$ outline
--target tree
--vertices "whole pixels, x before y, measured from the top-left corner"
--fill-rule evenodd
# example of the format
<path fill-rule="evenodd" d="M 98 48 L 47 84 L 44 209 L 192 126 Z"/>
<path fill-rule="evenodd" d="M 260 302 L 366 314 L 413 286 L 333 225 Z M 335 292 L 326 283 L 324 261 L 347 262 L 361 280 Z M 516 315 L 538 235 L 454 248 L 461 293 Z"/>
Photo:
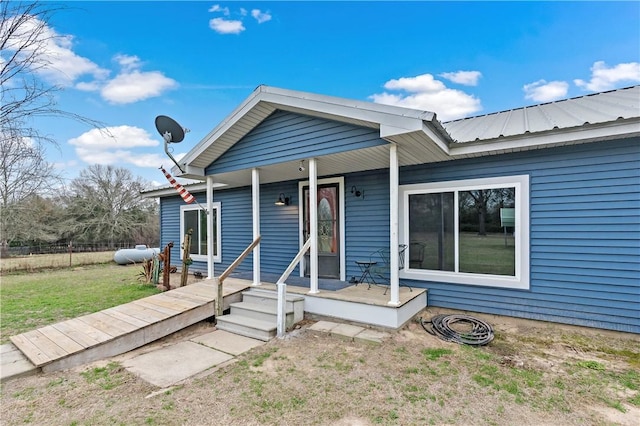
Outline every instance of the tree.
<path fill-rule="evenodd" d="M 45 160 L 45 153 L 42 145 L 22 136 L 20 128 L 8 124 L 0 130 L 0 254 L 5 255 L 8 245 L 13 241 L 19 239 L 40 238 L 48 241 L 52 234 L 48 231 L 38 236 L 34 233 L 37 228 L 34 222 L 34 216 L 31 212 L 32 208 L 31 202 L 36 202 L 40 196 L 50 194 L 57 188 L 61 187 L 61 180 L 51 164 Z"/>
<path fill-rule="evenodd" d="M 142 198 L 139 192 L 149 185 L 139 178 L 134 178 L 129 170 L 111 166 L 93 165 L 80 172 L 79 177 L 73 180 L 70 186 L 70 191 L 65 198 L 68 222 L 66 228 L 67 238 L 77 241 L 103 241 L 112 244 L 119 242 L 129 242 L 133 238 L 147 238 L 152 234 L 158 235 L 157 222 L 157 206 L 154 200 Z M 139 240 L 135 242 L 149 244 L 152 242 Z"/>
<path fill-rule="evenodd" d="M 0 129 L 11 127 L 18 129 L 15 123 L 21 123 L 20 133 L 23 137 L 38 141 L 57 142 L 30 125 L 30 119 L 40 116 L 68 118 L 98 128 L 104 127 L 103 123 L 83 116 L 79 114 L 63 110 L 58 107 L 55 96 L 63 88 L 59 85 L 47 83 L 40 78 L 41 73 L 52 68 L 50 46 L 52 41 L 64 42 L 64 37 L 50 30 L 48 23 L 54 13 L 61 9 L 52 3 L 26 2 L 0 0 L 0 51 L 2 55 L 0 62 Z"/>

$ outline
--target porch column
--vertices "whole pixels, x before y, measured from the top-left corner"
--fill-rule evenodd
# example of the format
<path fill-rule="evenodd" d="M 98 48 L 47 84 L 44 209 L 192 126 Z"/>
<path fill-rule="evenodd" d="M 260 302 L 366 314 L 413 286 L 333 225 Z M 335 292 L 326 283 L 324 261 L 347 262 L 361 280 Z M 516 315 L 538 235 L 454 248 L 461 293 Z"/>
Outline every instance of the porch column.
<path fill-rule="evenodd" d="M 309 204 L 310 226 L 310 281 L 310 289 L 309 293 L 313 294 L 318 293 L 318 249 L 317 242 L 318 228 L 317 220 L 318 216 L 317 211 L 317 206 L 318 202 L 317 197 L 317 163 L 315 158 L 311 158 L 309 161 Z"/>
<path fill-rule="evenodd" d="M 207 275 L 207 279 L 214 279 L 214 237 L 215 233 L 214 224 L 213 195 L 213 176 L 209 175 L 206 179 L 207 188 L 206 186 L 207 212 L 207 264 L 208 270 Z"/>
<path fill-rule="evenodd" d="M 390 267 L 390 296 L 389 305 L 396 306 L 400 306 L 399 295 L 399 248 L 398 225 L 398 197 L 399 175 L 399 167 L 397 151 L 397 145 L 391 143 L 390 148 L 390 164 L 389 168 L 390 198 Z"/>
<path fill-rule="evenodd" d="M 253 241 L 260 236 L 260 184 L 259 169 L 253 167 L 252 172 L 252 212 L 253 216 L 252 220 L 253 228 Z M 253 250 L 253 285 L 257 286 L 261 285 L 260 272 L 260 244 L 259 242 Z"/>

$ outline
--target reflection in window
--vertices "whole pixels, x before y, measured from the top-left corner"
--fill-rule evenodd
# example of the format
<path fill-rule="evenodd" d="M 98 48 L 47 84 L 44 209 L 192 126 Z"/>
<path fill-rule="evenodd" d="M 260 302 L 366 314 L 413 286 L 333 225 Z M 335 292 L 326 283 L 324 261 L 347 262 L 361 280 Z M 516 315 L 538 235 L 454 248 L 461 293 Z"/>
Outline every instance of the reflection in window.
<path fill-rule="evenodd" d="M 410 268 L 417 269 L 511 276 L 515 276 L 515 240 L 513 223 L 501 223 L 501 210 L 515 206 L 515 187 L 501 187 L 453 191 L 410 194 L 408 198 L 409 242 L 409 250 Z"/>

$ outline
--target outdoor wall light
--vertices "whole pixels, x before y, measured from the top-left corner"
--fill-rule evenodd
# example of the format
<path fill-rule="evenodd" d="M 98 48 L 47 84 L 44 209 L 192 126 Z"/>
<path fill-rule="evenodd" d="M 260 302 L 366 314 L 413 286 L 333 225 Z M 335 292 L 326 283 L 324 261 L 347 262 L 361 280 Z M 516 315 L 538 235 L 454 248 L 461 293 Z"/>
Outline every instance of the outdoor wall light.
<path fill-rule="evenodd" d="M 285 196 L 284 193 L 280 193 L 279 196 L 278 200 L 275 203 L 276 206 L 288 206 L 290 202 L 290 198 Z"/>
<path fill-rule="evenodd" d="M 362 197 L 364 200 L 364 190 L 358 190 L 356 186 L 354 184 L 351 189 L 351 193 L 355 195 L 355 197 Z"/>

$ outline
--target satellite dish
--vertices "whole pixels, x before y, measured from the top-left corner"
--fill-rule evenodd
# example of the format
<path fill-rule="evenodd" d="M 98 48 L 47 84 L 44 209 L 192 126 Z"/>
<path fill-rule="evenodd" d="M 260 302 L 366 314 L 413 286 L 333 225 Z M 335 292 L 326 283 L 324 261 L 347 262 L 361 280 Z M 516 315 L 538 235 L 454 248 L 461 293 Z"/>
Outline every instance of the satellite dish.
<path fill-rule="evenodd" d="M 162 115 L 158 115 L 155 120 L 155 125 L 157 130 L 167 143 L 178 143 L 184 140 L 185 133 L 189 131 L 181 127 L 176 121 L 169 117 Z"/>
<path fill-rule="evenodd" d="M 168 144 L 173 143 L 178 143 L 183 141 L 186 132 L 190 131 L 182 127 L 174 120 L 168 116 L 160 115 L 155 118 L 155 124 L 156 128 L 165 141 L 165 152 L 182 173 L 184 173 L 184 169 L 182 168 L 171 154 L 168 147 Z"/>

